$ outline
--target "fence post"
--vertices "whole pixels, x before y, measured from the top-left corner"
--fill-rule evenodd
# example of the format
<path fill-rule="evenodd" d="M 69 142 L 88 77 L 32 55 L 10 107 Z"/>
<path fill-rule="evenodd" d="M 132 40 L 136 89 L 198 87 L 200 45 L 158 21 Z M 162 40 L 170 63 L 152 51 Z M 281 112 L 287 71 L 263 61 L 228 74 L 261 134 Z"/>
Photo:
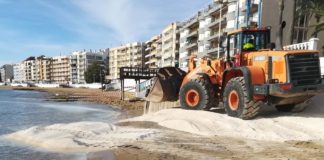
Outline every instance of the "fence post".
<path fill-rule="evenodd" d="M 319 39 L 317 38 L 311 38 L 309 41 L 309 49 L 312 50 L 317 50 L 318 49 L 318 45 Z"/>

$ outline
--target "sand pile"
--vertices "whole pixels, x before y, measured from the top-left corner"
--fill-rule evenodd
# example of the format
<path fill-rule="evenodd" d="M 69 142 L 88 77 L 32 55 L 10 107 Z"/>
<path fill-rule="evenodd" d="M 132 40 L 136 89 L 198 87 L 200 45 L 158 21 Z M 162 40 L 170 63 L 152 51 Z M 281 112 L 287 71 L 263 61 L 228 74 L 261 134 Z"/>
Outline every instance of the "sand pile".
<path fill-rule="evenodd" d="M 274 110 L 272 111 L 263 111 L 263 112 L 258 119 L 247 121 L 229 117 L 225 114 L 202 111 L 193 111 L 178 109 L 172 109 L 164 110 L 154 113 L 131 119 L 128 121 L 146 121 L 155 122 L 162 126 L 173 129 L 207 136 L 226 136 L 239 138 L 272 141 L 301 140 L 324 140 L 324 113 L 323 96 L 315 98 L 308 109 L 301 113 L 280 113 Z"/>
<path fill-rule="evenodd" d="M 38 126 L 34 127 L 5 136 L 12 140 L 18 141 L 30 145 L 47 149 L 52 151 L 75 152 L 86 151 L 84 152 L 93 151 L 98 151 L 113 148 L 122 145 L 129 144 L 138 140 L 146 140 L 151 138 L 160 133 L 158 130 L 150 129 L 140 129 L 123 127 L 119 127 L 110 124 L 98 122 L 78 122 L 80 123 L 62 124 L 57 124 L 45 127 Z"/>

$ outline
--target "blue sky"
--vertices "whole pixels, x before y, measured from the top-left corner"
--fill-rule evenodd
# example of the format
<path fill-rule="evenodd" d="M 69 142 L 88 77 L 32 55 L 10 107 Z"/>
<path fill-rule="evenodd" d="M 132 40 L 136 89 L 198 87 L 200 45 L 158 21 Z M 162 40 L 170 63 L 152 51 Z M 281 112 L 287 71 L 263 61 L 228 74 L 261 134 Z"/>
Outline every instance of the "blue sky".
<path fill-rule="evenodd" d="M 199 10 L 206 7 L 213 0 L 0 0 L 0 65 L 7 63 L 16 63 L 21 61 L 30 56 L 38 56 L 43 54 L 47 56 L 64 55 L 76 50 L 110 48 L 124 43 L 136 41 L 147 41 L 151 37 L 160 33 L 163 28 L 173 21 L 182 21 L 187 19 L 195 14 Z"/>

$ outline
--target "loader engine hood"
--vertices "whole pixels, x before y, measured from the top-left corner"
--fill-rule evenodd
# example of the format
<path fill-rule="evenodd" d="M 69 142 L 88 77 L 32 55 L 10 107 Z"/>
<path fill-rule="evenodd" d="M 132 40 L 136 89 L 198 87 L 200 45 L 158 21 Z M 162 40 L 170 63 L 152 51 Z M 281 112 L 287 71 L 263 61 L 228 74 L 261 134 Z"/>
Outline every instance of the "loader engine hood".
<path fill-rule="evenodd" d="M 306 51 L 270 51 L 256 52 L 251 54 L 252 57 L 249 57 L 249 63 L 251 61 L 253 66 L 259 66 L 263 68 L 265 73 L 266 80 L 269 80 L 269 78 L 274 81 L 281 83 L 291 83 L 295 86 L 315 85 L 321 83 L 321 77 L 319 57 L 319 51 L 308 50 Z M 271 63 L 271 65 L 268 64 Z"/>

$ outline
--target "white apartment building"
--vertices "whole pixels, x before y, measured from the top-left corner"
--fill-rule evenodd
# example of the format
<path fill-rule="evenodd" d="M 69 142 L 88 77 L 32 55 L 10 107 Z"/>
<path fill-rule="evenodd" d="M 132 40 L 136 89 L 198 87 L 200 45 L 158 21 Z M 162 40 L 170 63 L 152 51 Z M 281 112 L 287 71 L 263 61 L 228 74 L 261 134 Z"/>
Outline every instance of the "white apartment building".
<path fill-rule="evenodd" d="M 70 80 L 70 57 L 68 56 L 58 56 L 56 57 L 52 57 L 52 63 L 50 68 L 51 72 L 50 73 L 51 78 L 51 82 L 56 83 L 68 83 Z"/>
<path fill-rule="evenodd" d="M 14 63 L 13 69 L 14 75 L 14 79 L 13 81 L 17 83 L 21 83 L 26 81 L 25 72 L 24 73 L 25 69 L 24 68 L 25 66 L 23 62 L 15 64 Z"/>
<path fill-rule="evenodd" d="M 157 68 L 162 67 L 162 46 L 161 35 L 160 35 L 150 38 L 152 39 L 146 42 L 145 57 L 145 67 L 150 68 Z"/>
<path fill-rule="evenodd" d="M 73 52 L 71 56 L 70 57 L 70 72 L 71 82 L 74 83 L 86 83 L 85 78 L 85 72 L 87 71 L 88 67 L 95 63 L 97 63 L 104 67 L 103 69 L 106 70 L 105 67 L 107 62 L 106 62 L 108 54 L 109 54 L 109 49 L 105 49 L 103 50 L 95 51 L 89 50 L 91 51 L 84 51 L 86 50 Z"/>
<path fill-rule="evenodd" d="M 109 74 L 106 79 L 114 80 L 119 78 L 120 68 L 123 67 L 144 67 L 144 61 L 145 43 L 139 42 L 134 42 L 136 43 L 131 43 L 110 49 L 109 52 Z"/>
<path fill-rule="evenodd" d="M 177 22 L 173 23 L 172 23 L 169 25 L 163 30 L 161 35 L 163 36 L 161 37 L 162 43 L 162 67 L 175 66 L 180 62 L 178 62 L 179 58 L 179 44 L 180 34 L 177 30 L 181 27 L 181 23 Z"/>
<path fill-rule="evenodd" d="M 246 5 L 246 0 L 227 0 L 227 3 L 222 4 L 217 2 L 217 1 L 210 5 L 204 10 L 200 11 L 191 18 L 185 22 L 180 30 L 180 45 L 179 66 L 181 69 L 186 70 L 188 69 L 188 59 L 190 55 L 195 54 L 200 58 L 208 55 L 214 57 L 222 58 L 224 54 L 224 50 L 221 48 L 219 48 L 219 40 L 221 36 L 240 27 L 246 27 L 245 20 L 247 8 Z M 251 0 L 251 5 L 249 26 L 256 26 L 258 19 L 258 8 L 259 0 Z"/>

